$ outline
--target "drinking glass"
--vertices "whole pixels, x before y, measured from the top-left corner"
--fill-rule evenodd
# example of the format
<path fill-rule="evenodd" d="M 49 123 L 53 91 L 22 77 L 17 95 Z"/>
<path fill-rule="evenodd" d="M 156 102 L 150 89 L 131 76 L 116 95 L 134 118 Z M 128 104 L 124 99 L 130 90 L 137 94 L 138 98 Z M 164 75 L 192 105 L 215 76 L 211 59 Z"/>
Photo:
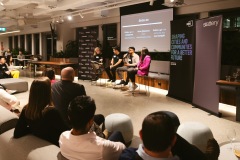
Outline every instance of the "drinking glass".
<path fill-rule="evenodd" d="M 227 136 L 230 141 L 231 145 L 231 148 L 229 149 L 233 149 L 232 144 L 234 140 L 235 142 L 236 137 L 236 133 L 235 129 L 229 129 L 227 133 Z"/>
<path fill-rule="evenodd" d="M 239 72 L 235 72 L 234 71 L 233 76 L 235 80 L 235 83 L 237 81 L 238 73 Z"/>
<path fill-rule="evenodd" d="M 240 157 L 240 145 L 238 144 L 236 144 L 235 146 L 234 144 L 233 151 L 236 157 L 237 156 L 239 159 Z"/>

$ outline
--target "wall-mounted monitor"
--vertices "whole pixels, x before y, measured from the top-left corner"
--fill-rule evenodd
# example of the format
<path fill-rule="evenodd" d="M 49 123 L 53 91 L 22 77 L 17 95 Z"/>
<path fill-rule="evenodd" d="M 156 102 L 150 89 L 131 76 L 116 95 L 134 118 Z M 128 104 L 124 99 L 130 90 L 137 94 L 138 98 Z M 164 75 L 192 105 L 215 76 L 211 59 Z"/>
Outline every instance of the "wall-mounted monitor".
<path fill-rule="evenodd" d="M 169 52 L 170 50 L 170 31 L 171 31 L 170 27 L 170 23 L 173 19 L 173 10 L 171 7 L 170 9 L 166 9 L 154 11 L 140 13 L 121 16 L 121 50 L 122 52 L 126 52 L 128 51 L 128 47 L 133 46 L 136 48 L 136 51 L 140 51 L 142 47 L 146 47 L 148 48 L 150 52 Z"/>

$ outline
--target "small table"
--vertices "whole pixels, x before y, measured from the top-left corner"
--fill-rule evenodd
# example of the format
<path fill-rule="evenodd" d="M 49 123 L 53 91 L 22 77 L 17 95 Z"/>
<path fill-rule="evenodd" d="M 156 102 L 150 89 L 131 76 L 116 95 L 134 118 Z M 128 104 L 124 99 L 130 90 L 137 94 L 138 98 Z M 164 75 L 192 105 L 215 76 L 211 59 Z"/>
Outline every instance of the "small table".
<path fill-rule="evenodd" d="M 236 91 L 236 121 L 240 121 L 240 82 L 230 81 L 223 80 L 219 80 L 215 83 L 218 85 L 223 86 L 228 86 L 235 87 Z"/>
<path fill-rule="evenodd" d="M 55 66 L 59 66 L 61 70 L 66 67 L 70 66 L 74 68 L 77 64 L 78 63 L 72 63 L 58 62 L 43 61 L 30 61 L 30 63 L 34 65 L 34 75 L 35 77 L 36 69 L 36 65 L 43 65 L 48 66 L 46 65 Z"/>
<path fill-rule="evenodd" d="M 232 146 L 230 142 L 225 142 L 227 143 L 223 143 L 220 147 L 220 154 L 218 160 L 239 160 L 235 155 L 233 151 L 232 147 L 237 144 L 240 145 L 240 142 L 234 142 L 233 141 Z"/>

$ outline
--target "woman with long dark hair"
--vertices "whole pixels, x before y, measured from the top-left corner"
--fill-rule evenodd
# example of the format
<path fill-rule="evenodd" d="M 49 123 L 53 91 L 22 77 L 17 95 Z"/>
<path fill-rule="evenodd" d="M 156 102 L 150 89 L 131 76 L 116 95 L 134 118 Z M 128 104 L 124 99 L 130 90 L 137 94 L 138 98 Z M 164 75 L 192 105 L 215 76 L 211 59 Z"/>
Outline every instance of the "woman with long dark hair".
<path fill-rule="evenodd" d="M 14 67 L 14 63 L 13 60 L 12 55 L 7 55 L 6 62 L 6 64 L 8 68 L 11 73 L 11 76 L 14 78 L 19 78 L 20 73 L 19 70 L 18 70 Z"/>
<path fill-rule="evenodd" d="M 43 77 L 39 79 L 35 79 L 32 83 L 30 90 L 29 96 L 29 100 L 27 105 L 25 105 L 21 113 L 17 124 L 14 131 L 14 138 L 19 138 L 27 134 L 32 134 L 48 141 L 58 146 L 58 140 L 61 133 L 69 129 L 64 123 L 57 109 L 56 109 L 52 106 L 51 85 L 49 78 L 45 77 Z"/>
<path fill-rule="evenodd" d="M 149 50 L 145 47 L 143 47 L 141 51 L 141 54 L 139 62 L 136 69 L 132 71 L 128 71 L 128 73 L 127 73 L 130 79 L 131 79 L 132 85 L 130 89 L 130 91 L 134 91 L 138 86 L 135 83 L 135 74 L 137 74 L 141 76 L 149 75 L 148 74 L 151 61 L 151 56 L 150 58 Z"/>

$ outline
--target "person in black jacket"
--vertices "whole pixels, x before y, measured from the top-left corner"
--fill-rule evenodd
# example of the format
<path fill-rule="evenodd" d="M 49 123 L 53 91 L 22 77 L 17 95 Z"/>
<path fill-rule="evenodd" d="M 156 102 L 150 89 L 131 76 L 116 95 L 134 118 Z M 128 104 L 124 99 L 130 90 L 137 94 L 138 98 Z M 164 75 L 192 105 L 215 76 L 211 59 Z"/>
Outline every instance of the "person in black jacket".
<path fill-rule="evenodd" d="M 12 78 L 11 73 L 8 69 L 6 62 L 6 58 L 5 57 L 1 57 L 0 60 L 0 79 L 7 78 L 11 78 L 11 76 Z"/>
<path fill-rule="evenodd" d="M 72 127 L 69 120 L 67 113 L 68 108 L 69 104 L 75 97 L 79 96 L 86 95 L 85 87 L 82 85 L 78 83 L 74 83 L 74 77 L 75 73 L 73 68 L 71 67 L 66 67 L 61 70 L 61 80 L 52 84 L 52 94 L 53 102 L 54 106 L 58 109 L 64 121 L 68 126 L 70 128 Z M 103 115 L 99 114 L 98 114 L 94 116 L 94 122 L 95 122 L 91 129 L 91 130 L 95 131 L 97 135 L 101 137 L 106 138 L 99 126 L 104 123 L 105 119 Z"/>
<path fill-rule="evenodd" d="M 39 79 L 35 79 L 32 83 L 29 94 L 29 97 L 28 104 L 24 106 L 17 123 L 14 132 L 14 138 L 19 138 L 28 134 L 32 134 L 38 137 L 48 141 L 58 146 L 59 146 L 58 142 L 60 134 L 64 131 L 65 131 L 69 129 L 67 125 L 66 126 L 64 122 L 60 115 L 59 111 L 52 105 L 51 90 L 51 85 L 50 81 L 47 77 L 43 77 Z"/>

